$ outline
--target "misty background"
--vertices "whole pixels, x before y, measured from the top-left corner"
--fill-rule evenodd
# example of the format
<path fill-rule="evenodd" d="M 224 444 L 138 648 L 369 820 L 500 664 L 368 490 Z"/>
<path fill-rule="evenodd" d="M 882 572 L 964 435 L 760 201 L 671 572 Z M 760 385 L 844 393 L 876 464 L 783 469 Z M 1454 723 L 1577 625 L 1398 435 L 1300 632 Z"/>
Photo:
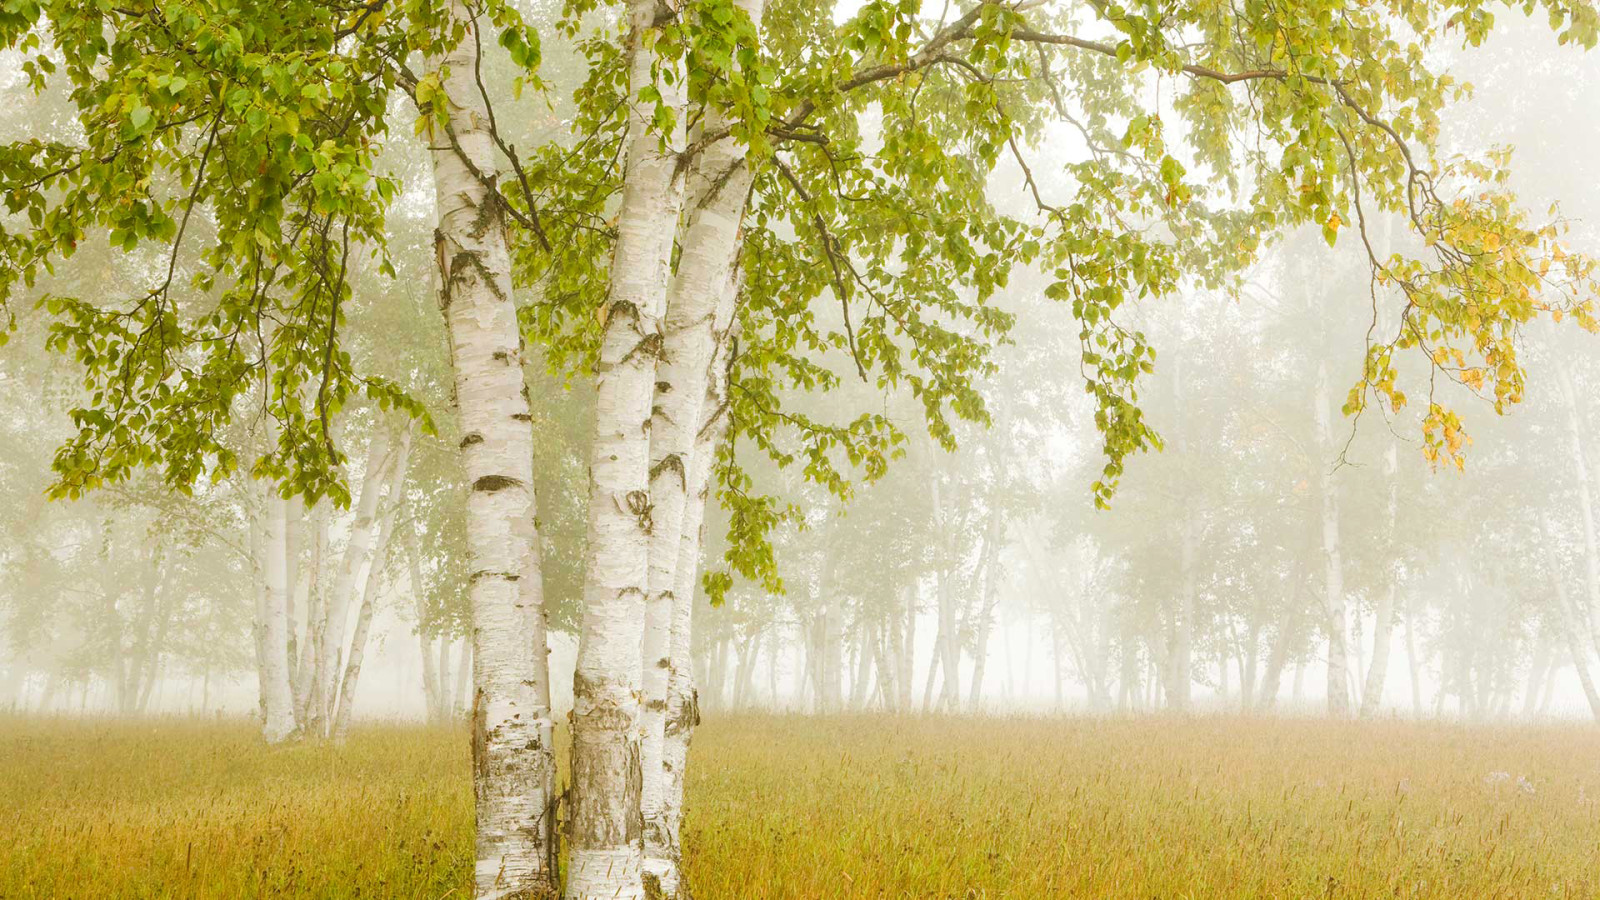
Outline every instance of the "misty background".
<path fill-rule="evenodd" d="M 1307 231 L 1270 248 L 1239 290 L 1194 291 L 1127 311 L 1159 352 L 1140 397 L 1165 449 L 1133 458 L 1109 512 L 1093 509 L 1090 486 L 1100 473 L 1100 443 L 1078 371 L 1079 327 L 1065 305 L 1042 295 L 1046 279 L 1019 272 L 995 304 L 1019 317 L 994 376 L 981 385 L 993 427 L 957 426 L 958 451 L 944 452 L 926 435 L 917 399 L 888 393 L 875 403 L 912 436 L 886 474 L 842 502 L 788 470 L 750 459 L 756 492 L 775 495 L 798 512 L 774 534 L 782 593 L 740 579 L 720 607 L 698 602 L 694 629 L 701 706 L 792 710 L 1139 711 L 1190 709 L 1311 712 L 1326 708 L 1329 578 L 1348 605 L 1351 704 L 1385 713 L 1472 719 L 1600 717 L 1590 677 L 1600 646 L 1600 566 L 1594 505 L 1600 364 L 1593 337 L 1537 324 L 1528 336 L 1526 399 L 1501 417 L 1466 386 L 1438 376 L 1432 389 L 1462 412 L 1470 439 L 1464 470 L 1424 459 L 1415 421 L 1424 396 L 1400 411 L 1368 407 L 1356 422 L 1341 413 L 1370 336 L 1392 328 L 1397 305 L 1372 283 L 1360 242 Z M 44 316 L 18 302 L 19 336 L 0 350 L 0 710 L 85 714 L 249 715 L 258 709 L 254 616 L 259 589 L 260 488 L 243 475 L 180 496 L 149 476 L 72 501 L 47 501 L 52 453 L 74 427 L 67 413 L 83 395 L 74 361 L 43 349 Z M 350 554 L 361 507 L 298 509 L 297 632 L 321 602 L 347 659 L 366 598 L 372 615 L 353 711 L 356 718 L 445 718 L 462 713 L 469 671 L 460 460 L 448 440 L 417 435 L 377 408 L 349 406 L 337 424 L 350 449 L 352 491 L 372 490 L 370 550 Z M 1513 188 L 1530 210 L 1560 201 L 1573 246 L 1596 246 L 1600 199 L 1593 163 L 1600 143 L 1600 59 L 1556 49 L 1540 23 L 1510 22 L 1483 47 L 1439 60 L 1476 89 L 1449 117 L 1444 147 L 1515 146 Z M 392 378 L 439 412 L 449 408 L 450 372 L 431 277 L 432 189 L 419 139 L 390 154 L 407 187 L 391 220 L 398 279 L 361 271 L 345 345 L 367 370 Z M 569 708 L 583 537 L 589 387 L 531 366 L 544 557 L 558 712 Z M 37 289 L 105 297 L 167 265 L 158 247 L 126 253 L 97 242 Z M 63 97 L 26 91 L 16 57 L 0 57 L 0 137 L 65 136 L 72 118 Z M 525 145 L 566 134 L 568 110 L 505 104 Z M 1031 208 L 1016 168 L 1003 162 L 991 196 L 1019 212 Z M 875 387 L 845 379 L 849 402 L 822 395 L 794 400 L 815 414 L 860 403 Z M 1049 140 L 1063 162 L 1095 151 L 1066 123 Z M 727 521 L 711 512 L 706 561 L 716 566 Z M 243 448 L 264 440 L 260 421 L 241 416 L 233 439 Z M 551 80 L 562 74 L 572 49 L 546 48 Z M 1376 240 L 1397 241 L 1403 229 L 1376 221 Z M 341 575 L 361 593 L 336 596 Z"/>

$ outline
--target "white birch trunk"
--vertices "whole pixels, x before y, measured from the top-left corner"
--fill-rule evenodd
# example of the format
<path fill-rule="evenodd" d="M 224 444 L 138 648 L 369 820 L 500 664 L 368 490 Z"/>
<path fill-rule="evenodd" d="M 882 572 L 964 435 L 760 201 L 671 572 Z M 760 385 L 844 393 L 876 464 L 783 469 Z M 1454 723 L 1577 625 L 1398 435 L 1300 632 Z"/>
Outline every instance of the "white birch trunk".
<path fill-rule="evenodd" d="M 369 444 L 366 463 L 358 493 L 355 514 L 345 550 L 341 557 L 331 591 L 325 598 L 325 623 L 321 640 L 322 657 L 320 661 L 321 701 L 312 711 L 311 727 L 316 734 L 326 737 L 330 732 L 338 701 L 338 692 L 345 640 L 345 630 L 350 610 L 357 602 L 357 579 L 370 560 L 381 492 L 389 460 L 389 434 L 380 427 L 375 431 Z"/>
<path fill-rule="evenodd" d="M 1588 627 L 1591 642 L 1600 653 L 1600 542 L 1597 542 L 1594 503 L 1577 404 L 1576 392 L 1568 369 L 1563 363 L 1556 366 L 1560 393 L 1566 413 L 1571 453 L 1574 465 L 1574 478 L 1579 500 L 1584 546 L 1586 601 L 1578 618 L 1580 622 Z"/>
<path fill-rule="evenodd" d="M 555 876 L 550 864 L 554 767 L 553 748 L 540 736 L 548 732 L 548 709 L 539 709 L 532 687 L 540 654 L 532 652 L 530 601 L 538 596 L 532 427 L 523 368 L 523 343 L 514 306 L 502 200 L 484 183 L 498 174 L 487 106 L 474 77 L 478 54 L 477 24 L 462 0 L 451 0 L 449 14 L 465 27 L 466 37 L 444 57 L 429 59 L 447 100 L 448 123 L 435 123 L 431 139 L 438 222 L 435 238 L 440 280 L 440 301 L 449 333 L 462 452 L 467 481 L 467 533 L 473 653 L 473 755 L 477 829 L 475 887 L 479 899 L 550 894 Z"/>
<path fill-rule="evenodd" d="M 1325 572 L 1325 610 L 1329 640 L 1327 701 L 1328 713 L 1336 718 L 1349 715 L 1348 645 L 1348 617 L 1344 591 L 1339 524 L 1339 510 L 1335 484 L 1331 473 L 1323 462 L 1313 459 L 1318 475 L 1321 497 L 1321 518 Z M 1318 448 L 1331 447 L 1330 402 L 1329 379 L 1326 364 L 1319 363 L 1314 401 Z"/>
<path fill-rule="evenodd" d="M 1374 627 L 1372 660 L 1368 669 L 1360 711 L 1361 718 L 1369 718 L 1377 714 L 1381 707 L 1391 652 L 1393 622 L 1398 573 L 1395 565 L 1384 566 L 1389 581 L 1379 599 Z M 1387 511 L 1387 531 L 1391 544 L 1397 539 L 1398 489 L 1398 450 L 1392 443 L 1385 456 L 1385 470 L 1389 477 L 1389 491 Z"/>
<path fill-rule="evenodd" d="M 736 328 L 733 317 L 740 285 L 736 274 L 730 278 L 715 313 L 716 335 L 693 441 L 686 481 L 689 495 L 679 531 L 679 544 L 674 568 L 673 609 L 666 719 L 663 737 L 661 821 L 663 826 L 662 845 L 656 851 L 665 855 L 668 865 L 659 877 L 663 896 L 674 897 L 680 891 L 681 829 L 684 805 L 684 777 L 693 731 L 701 719 L 693 677 L 691 622 L 703 535 L 704 515 L 709 498 L 711 475 L 718 450 L 729 429 L 727 369 Z"/>
<path fill-rule="evenodd" d="M 387 559 L 406 475 L 413 430 L 407 427 L 386 473 L 389 481 L 386 493 L 386 509 L 381 517 L 365 582 L 359 596 L 360 607 L 348 654 L 344 674 L 339 688 L 337 705 L 331 734 L 336 742 L 343 743 L 347 736 L 354 703 L 354 691 L 358 682 L 376 600 Z"/>
<path fill-rule="evenodd" d="M 571 900 L 642 898 L 643 827 L 641 807 L 640 706 L 652 513 L 650 493 L 651 413 L 661 336 L 659 326 L 682 195 L 677 158 L 683 147 L 684 83 L 682 66 L 657 58 L 647 44 L 658 6 L 651 0 L 630 0 L 628 45 L 630 106 L 626 144 L 626 167 L 596 381 L 596 409 L 590 473 L 589 516 L 582 637 L 574 682 L 570 854 L 566 895 Z M 652 86 L 675 116 L 670 135 L 654 132 L 655 103 L 640 101 L 641 91 Z M 660 608 L 651 630 L 656 657 L 670 624 Z"/>
<path fill-rule="evenodd" d="M 692 532 L 685 528 L 687 506 L 704 503 L 704 496 L 690 493 L 690 478 L 712 372 L 719 309 L 727 297 L 751 180 L 742 143 L 726 138 L 706 148 L 694 162 L 689 175 L 679 265 L 667 295 L 650 428 L 650 494 L 652 527 L 649 550 L 649 588 L 643 658 L 644 708 L 641 716 L 642 806 L 646 874 L 666 897 L 676 895 L 677 852 L 668 845 L 663 814 L 666 782 L 664 748 L 668 699 L 673 665 L 689 665 L 688 653 L 671 653 L 673 631 L 688 632 L 687 611 L 692 604 L 693 580 L 680 617 L 675 591 L 683 541 L 693 539 L 698 550 L 698 516 Z M 702 129 L 716 131 L 728 123 L 720 113 L 709 113 Z M 759 23 L 762 1 L 744 0 L 745 10 Z"/>
<path fill-rule="evenodd" d="M 903 592 L 904 599 L 903 622 L 899 624 L 903 631 L 900 657 L 897 661 L 899 674 L 898 681 L 899 694 L 898 711 L 907 714 L 913 711 L 912 701 L 914 686 L 915 637 L 917 618 L 917 605 L 919 589 L 916 585 L 908 585 Z"/>
<path fill-rule="evenodd" d="M 276 485 L 268 484 L 267 513 L 263 537 L 265 588 L 263 659 L 260 677 L 264 680 L 264 713 L 263 736 L 269 744 L 282 743 L 297 732 L 288 666 L 288 599 L 290 586 L 286 581 L 287 502 L 278 494 Z"/>

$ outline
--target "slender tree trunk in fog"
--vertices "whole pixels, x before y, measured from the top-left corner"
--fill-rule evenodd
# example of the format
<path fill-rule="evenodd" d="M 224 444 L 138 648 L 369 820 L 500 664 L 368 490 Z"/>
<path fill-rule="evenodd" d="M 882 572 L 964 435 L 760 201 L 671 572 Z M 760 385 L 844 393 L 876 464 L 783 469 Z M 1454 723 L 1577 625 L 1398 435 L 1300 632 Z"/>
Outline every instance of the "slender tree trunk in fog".
<path fill-rule="evenodd" d="M 463 710 L 464 704 L 458 702 L 456 685 L 458 680 L 453 679 L 451 664 L 451 655 L 454 642 L 447 635 L 441 635 L 438 642 L 438 668 L 440 681 L 441 709 L 446 720 L 451 720 Z M 464 660 L 468 655 L 464 646 L 459 652 Z M 462 670 L 470 675 L 470 667 L 463 663 Z"/>
<path fill-rule="evenodd" d="M 354 705 L 354 690 L 359 680 L 365 648 L 384 569 L 386 564 L 396 517 L 400 510 L 400 500 L 406 476 L 412 433 L 408 427 L 388 469 L 387 509 L 381 518 L 365 583 L 359 595 L 360 607 L 343 678 L 340 686 L 332 733 L 334 740 L 341 743 L 346 739 Z"/>
<path fill-rule="evenodd" d="M 327 614 L 329 539 L 329 504 L 320 504 L 313 510 L 311 530 L 311 560 L 304 577 L 306 618 L 305 639 L 302 645 L 295 677 L 297 685 L 295 701 L 297 721 L 305 723 L 310 721 L 312 709 L 322 708 L 327 676 L 322 648 L 327 629 Z"/>
<path fill-rule="evenodd" d="M 444 694 L 441 690 L 439 661 L 435 654 L 433 644 L 435 639 L 428 636 L 423 627 L 426 613 L 419 561 L 420 551 L 414 528 L 407 529 L 405 544 L 407 552 L 408 576 L 415 614 L 418 622 L 417 634 L 422 666 L 422 676 L 428 721 L 433 722 L 445 719 Z M 445 643 L 441 636 L 440 643 Z"/>
<path fill-rule="evenodd" d="M 257 698 L 257 712 L 262 722 L 266 723 L 267 697 L 269 680 L 267 676 L 266 626 L 269 606 L 266 576 L 266 516 L 267 491 L 253 489 L 246 492 L 261 501 L 250 508 L 249 515 L 249 544 L 254 590 L 254 614 L 252 620 L 252 634 L 258 685 Z"/>
<path fill-rule="evenodd" d="M 1241 712 L 1250 712 L 1256 705 L 1256 690 L 1258 674 L 1259 643 L 1261 626 L 1259 615 L 1253 615 L 1250 621 L 1245 644 L 1240 649 Z"/>
<path fill-rule="evenodd" d="M 479 175 L 495 178 L 497 161 L 488 108 L 474 77 L 479 53 L 479 26 L 462 0 L 450 0 L 448 12 L 467 34 L 446 57 L 427 60 L 446 98 L 448 122 L 433 123 L 431 139 L 438 225 L 435 233 L 440 302 L 449 334 L 455 397 L 468 490 L 466 519 L 473 649 L 472 737 L 476 812 L 475 887 L 478 898 L 538 896 L 553 892 L 552 851 L 554 763 L 549 709 L 539 707 L 533 686 L 549 677 L 537 670 L 546 655 L 533 645 L 532 621 L 542 603 L 533 488 L 533 435 L 523 367 L 523 344 L 512 295 L 509 254 L 501 201 Z"/>
<path fill-rule="evenodd" d="M 288 629 L 288 638 L 286 658 L 291 685 L 292 706 L 296 713 L 297 724 L 303 728 L 305 721 L 302 711 L 305 687 L 301 674 L 300 659 L 305 650 L 299 642 L 299 625 L 300 611 L 305 604 L 298 602 L 302 587 L 302 569 L 300 562 L 304 528 L 305 506 L 303 498 L 298 496 L 287 500 L 285 538 L 285 580 L 288 587 L 286 620 Z"/>
<path fill-rule="evenodd" d="M 1526 721 L 1534 718 L 1537 713 L 1541 690 L 1551 667 L 1552 647 L 1550 622 L 1547 615 L 1540 618 L 1530 670 L 1525 688 L 1524 701 L 1521 715 Z"/>
<path fill-rule="evenodd" d="M 286 581 L 286 533 L 287 503 L 278 493 L 277 485 L 267 484 L 267 512 L 263 536 L 265 589 L 265 614 L 263 667 L 265 714 L 263 736 L 269 744 L 281 743 L 296 732 L 292 693 L 288 669 L 288 597 L 290 586 Z"/>
<path fill-rule="evenodd" d="M 474 687 L 475 660 L 476 656 L 475 645 L 472 641 L 462 640 L 456 650 L 457 660 L 457 669 L 454 688 L 455 692 L 451 715 L 455 717 L 467 713 L 476 695 Z M 545 728 L 541 722 L 540 728 Z"/>
<path fill-rule="evenodd" d="M 1574 480 L 1579 500 L 1579 510 L 1584 542 L 1586 602 L 1580 609 L 1579 623 L 1587 627 L 1591 641 L 1596 651 L 1600 653 L 1600 542 L 1597 542 L 1594 503 L 1583 438 L 1583 431 L 1578 413 L 1576 393 L 1568 368 L 1562 363 L 1556 366 L 1560 395 L 1565 409 L 1574 468 Z"/>
<path fill-rule="evenodd" d="M 1594 682 L 1589 665 L 1590 654 L 1583 636 L 1583 624 L 1574 609 L 1561 578 L 1561 569 L 1555 556 L 1547 528 L 1544 538 L 1544 543 L 1547 549 L 1549 575 L 1568 648 L 1585 697 L 1597 722 L 1600 722 L 1600 694 Z"/>
<path fill-rule="evenodd" d="M 1336 717 L 1348 716 L 1350 709 L 1348 666 L 1348 616 L 1343 584 L 1342 555 L 1340 539 L 1339 507 L 1335 483 L 1327 464 L 1314 458 L 1320 490 L 1323 551 L 1325 566 L 1325 598 L 1324 603 L 1329 641 L 1327 658 L 1328 668 L 1327 706 L 1329 715 Z M 1318 449 L 1332 446 L 1330 419 L 1330 388 L 1326 362 L 1319 362 L 1314 407 Z"/>
<path fill-rule="evenodd" d="M 989 651 L 989 643 L 998 595 L 996 588 L 999 565 L 998 560 L 1003 529 L 1000 516 L 994 504 L 995 499 L 991 491 L 989 519 L 984 544 L 983 577 L 979 607 L 979 616 L 975 635 L 974 668 L 968 701 L 968 709 L 975 712 L 981 708 L 983 686 Z"/>
<path fill-rule="evenodd" d="M 1421 665 L 1416 644 L 1415 613 L 1412 607 L 1409 592 L 1400 598 L 1404 608 L 1406 653 L 1407 653 L 1413 714 L 1417 718 L 1421 718 L 1424 710 L 1421 686 Z"/>
<path fill-rule="evenodd" d="M 856 649 L 855 670 L 852 679 L 849 707 L 853 711 L 860 711 L 868 699 L 868 688 L 872 670 L 872 646 L 875 642 L 875 631 L 872 622 L 859 622 L 856 627 L 855 642 Z"/>
<path fill-rule="evenodd" d="M 1186 499 L 1182 516 L 1180 546 L 1180 588 L 1173 630 L 1173 638 L 1165 668 L 1167 703 L 1170 709 L 1180 712 L 1188 711 L 1191 704 L 1193 641 L 1193 626 L 1196 586 L 1195 557 L 1198 525 L 1192 499 Z"/>
<path fill-rule="evenodd" d="M 351 607 L 360 602 L 356 595 L 358 577 L 371 558 L 380 497 L 389 463 L 389 437 L 386 429 L 378 428 L 374 432 L 369 448 L 346 548 L 341 557 L 331 592 L 326 598 L 325 625 L 321 639 L 322 653 L 317 672 L 321 702 L 313 706 L 308 726 L 310 733 L 320 736 L 329 736 L 336 711 L 347 620 Z"/>
<path fill-rule="evenodd" d="M 421 656 L 423 685 L 428 721 L 436 722 L 444 718 L 439 687 L 437 661 L 432 645 L 433 641 L 419 631 L 418 642 Z"/>
<path fill-rule="evenodd" d="M 658 8 L 652 0 L 630 0 L 627 43 L 629 105 L 624 179 L 597 370 L 582 632 L 574 690 L 569 871 L 565 894 L 571 900 L 608 900 L 643 897 L 642 769 L 639 726 L 643 644 L 649 593 L 651 416 L 671 255 L 683 190 L 677 156 L 684 143 L 684 89 L 682 64 L 658 58 L 647 44 Z M 638 100 L 645 88 L 653 88 L 675 118 L 671 134 L 660 135 L 651 126 L 656 104 Z M 660 635 L 671 624 L 658 615 L 654 630 Z"/>
<path fill-rule="evenodd" d="M 881 708 L 887 712 L 897 711 L 898 695 L 897 673 L 893 661 L 895 657 L 894 646 L 899 640 L 898 617 L 891 612 L 886 625 L 881 623 L 875 626 L 875 638 L 871 644 L 875 676 L 876 694 L 881 701 Z"/>
<path fill-rule="evenodd" d="M 1362 695 L 1361 716 L 1366 719 L 1374 716 L 1381 706 L 1390 656 L 1398 572 L 1392 563 L 1384 567 L 1388 582 L 1380 593 L 1373 634 L 1373 654 Z M 1392 547 L 1398 536 L 1397 524 L 1398 502 L 1398 449 L 1391 443 L 1385 455 L 1385 469 L 1389 482 L 1386 532 Z"/>
<path fill-rule="evenodd" d="M 902 611 L 903 619 L 902 627 L 903 633 L 899 655 L 897 659 L 898 669 L 898 710 L 903 713 L 912 712 L 917 613 L 917 591 L 915 587 L 908 586 L 903 589 L 904 606 Z"/>

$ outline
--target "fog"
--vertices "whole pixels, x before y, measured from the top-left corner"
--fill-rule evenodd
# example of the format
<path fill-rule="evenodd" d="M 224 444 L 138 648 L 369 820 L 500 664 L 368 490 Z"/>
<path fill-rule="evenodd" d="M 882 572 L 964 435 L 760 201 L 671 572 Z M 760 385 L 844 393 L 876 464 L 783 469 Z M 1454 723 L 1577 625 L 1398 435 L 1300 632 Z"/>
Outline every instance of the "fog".
<path fill-rule="evenodd" d="M 1163 448 L 1131 455 L 1107 510 L 1090 502 L 1103 461 L 1092 400 L 1081 391 L 1079 324 L 1033 266 L 1016 271 L 991 304 L 1017 317 L 992 369 L 974 382 L 992 424 L 954 423 L 950 450 L 936 445 L 910 392 L 857 379 L 846 356 L 826 359 L 848 401 L 786 389 L 792 403 L 818 417 L 864 403 L 902 433 L 882 478 L 856 478 L 846 498 L 773 463 L 749 440 L 733 445 L 752 481 L 741 493 L 776 498 L 770 572 L 736 574 L 719 606 L 700 593 L 693 608 L 696 679 L 704 709 L 1149 713 L 1168 708 L 1318 714 L 1328 707 L 1329 577 L 1345 606 L 1349 703 L 1368 714 L 1493 720 L 1595 716 L 1579 682 L 1600 648 L 1593 502 L 1599 368 L 1592 337 L 1546 321 L 1523 325 L 1526 395 L 1500 412 L 1467 385 L 1403 360 L 1402 376 L 1460 412 L 1468 439 L 1461 460 L 1427 459 L 1419 422 L 1429 400 L 1342 412 L 1369 345 L 1397 323 L 1396 290 L 1372 282 L 1366 254 L 1346 224 L 1333 247 L 1317 229 L 1299 229 L 1267 247 L 1237 282 L 1142 299 L 1125 311 L 1123 327 L 1145 333 L 1157 354 L 1139 401 Z M 73 359 L 43 348 L 47 314 L 21 297 L 14 336 L 1 355 L 0 707 L 78 715 L 260 715 L 252 626 L 260 584 L 261 485 L 243 473 L 181 494 L 146 469 L 76 499 L 47 499 L 57 445 L 74 430 L 67 411 L 84 401 Z M 340 576 L 370 591 L 371 623 L 353 711 L 358 719 L 419 719 L 463 710 L 467 623 L 458 475 L 440 438 L 417 434 L 404 472 L 368 444 L 405 426 L 359 402 L 338 414 L 356 504 L 291 505 L 302 523 L 290 563 L 301 601 L 293 628 L 305 646 L 316 601 Z M 1528 209 L 1558 206 L 1575 248 L 1594 244 L 1600 204 L 1591 165 L 1600 129 L 1591 101 L 1600 69 L 1592 55 L 1547 52 L 1548 34 L 1514 14 L 1483 48 L 1452 49 L 1436 62 L 1475 88 L 1445 122 L 1440 155 L 1514 145 L 1512 185 Z M 584 424 L 593 391 L 532 363 L 537 462 L 557 715 L 570 709 L 583 545 Z M 448 399 L 440 331 L 422 261 L 398 257 L 399 280 L 359 271 L 352 306 L 354 352 L 435 406 Z M 114 251 L 87 246 L 34 289 L 104 299 L 165 261 L 160 248 Z M 390 230 L 399 248 L 420 244 L 434 215 L 417 147 L 398 143 L 389 165 L 405 184 Z M 60 93 L 22 94 L 20 56 L 8 55 L 4 81 L 19 100 L 0 112 L 5 139 L 65 134 Z M 1030 216 L 1022 170 L 1006 158 L 989 181 L 991 202 Z M 1059 120 L 1042 140 L 1053 162 L 1091 155 L 1082 131 Z M 1407 247 L 1404 222 L 1375 213 L 1367 229 L 1383 255 Z M 729 516 L 709 511 L 705 567 L 723 572 Z M 223 441 L 247 449 L 271 427 L 244 406 Z M 339 636 L 355 631 L 363 603 L 342 598 L 328 619 Z M 374 491 L 384 547 L 358 519 L 362 491 Z M 506 127 L 535 139 L 544 124 L 518 119 Z"/>

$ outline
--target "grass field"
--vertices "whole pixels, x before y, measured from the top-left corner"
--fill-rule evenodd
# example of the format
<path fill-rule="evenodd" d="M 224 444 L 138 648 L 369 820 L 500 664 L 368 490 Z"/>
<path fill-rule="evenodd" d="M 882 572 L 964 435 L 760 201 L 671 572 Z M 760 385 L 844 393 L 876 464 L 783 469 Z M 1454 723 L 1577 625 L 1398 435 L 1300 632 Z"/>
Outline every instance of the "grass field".
<path fill-rule="evenodd" d="M 696 736 L 685 840 L 690 883 L 697 898 L 905 898 L 1600 897 L 1600 735 L 1582 727 L 1506 728 L 1225 718 L 1100 720 L 713 717 Z M 267 751 L 246 723 L 125 723 L 0 719 L 0 897 L 467 897 L 471 865 L 471 806 L 465 734 L 443 729 L 369 726 L 340 751 L 315 745 Z"/>

